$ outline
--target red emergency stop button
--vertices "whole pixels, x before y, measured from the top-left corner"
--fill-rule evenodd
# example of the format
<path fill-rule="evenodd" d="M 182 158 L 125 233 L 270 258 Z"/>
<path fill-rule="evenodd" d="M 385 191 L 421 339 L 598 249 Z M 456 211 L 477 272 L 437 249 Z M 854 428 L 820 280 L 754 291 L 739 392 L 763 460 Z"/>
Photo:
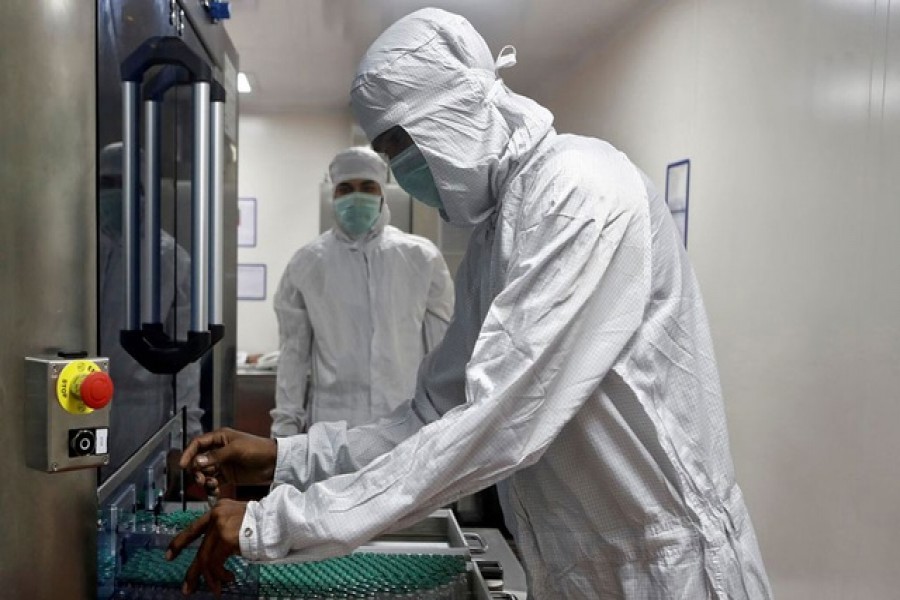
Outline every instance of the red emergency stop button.
<path fill-rule="evenodd" d="M 112 398 L 114 390 L 113 382 L 107 373 L 103 372 L 94 372 L 87 375 L 81 383 L 80 390 L 80 396 L 85 405 L 93 409 L 102 409 L 109 403 Z"/>

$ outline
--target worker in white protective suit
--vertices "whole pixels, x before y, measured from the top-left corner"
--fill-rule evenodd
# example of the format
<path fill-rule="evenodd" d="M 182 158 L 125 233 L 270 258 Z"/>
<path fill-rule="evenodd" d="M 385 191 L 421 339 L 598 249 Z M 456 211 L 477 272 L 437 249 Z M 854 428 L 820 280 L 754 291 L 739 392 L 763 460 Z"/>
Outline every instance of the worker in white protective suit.
<path fill-rule="evenodd" d="M 443 336 L 453 312 L 453 283 L 438 247 L 422 237 L 407 234 L 389 224 L 390 214 L 382 192 L 387 180 L 387 163 L 368 147 L 355 147 L 339 152 L 330 163 L 329 173 L 333 187 L 336 226 L 296 252 L 285 271 L 273 302 L 279 323 L 280 349 L 275 409 L 271 410 L 273 437 L 303 433 L 310 424 L 323 421 L 345 421 L 348 428 L 369 423 L 393 411 L 414 393 L 418 366 L 425 354 L 435 347 Z M 311 387 L 307 394 L 308 374 Z"/>
<path fill-rule="evenodd" d="M 114 471 L 173 415 L 176 409 L 187 408 L 187 433 L 189 438 L 202 433 L 200 401 L 200 366 L 198 361 L 187 366 L 175 376 L 173 390 L 173 376 L 150 373 L 122 348 L 119 341 L 120 331 L 125 328 L 124 259 L 122 240 L 122 142 L 116 142 L 103 147 L 98 158 L 99 184 L 99 220 L 100 344 L 101 353 L 110 359 L 110 375 L 115 385 L 115 398 L 111 405 L 110 442 L 110 464 L 103 469 L 104 476 Z M 186 339 L 190 323 L 190 256 L 170 235 L 163 231 L 160 240 L 160 315 L 166 333 Z"/>
<path fill-rule="evenodd" d="M 408 405 L 376 424 L 348 430 L 343 424 L 317 424 L 305 435 L 272 442 L 225 429 L 196 439 L 181 458 L 210 486 L 219 478 L 273 479 L 276 485 L 260 502 L 224 503 L 172 542 L 172 555 L 205 530 L 207 536 L 185 582 L 190 591 L 202 571 L 215 582 L 229 551 L 257 560 L 287 555 L 318 558 L 342 554 L 388 529 L 413 523 L 435 508 L 499 480 L 506 522 L 514 533 L 528 575 L 529 597 L 538 600 L 595 600 L 603 598 L 763 599 L 772 597 L 751 522 L 733 471 L 717 367 L 698 285 L 668 211 L 649 181 L 623 154 L 602 140 L 555 133 L 548 110 L 508 89 L 495 71 L 514 62 L 514 54 L 503 52 L 495 64 L 484 41 L 463 17 L 427 8 L 400 19 L 375 41 L 361 63 L 351 94 L 353 110 L 376 149 L 387 153 L 398 182 L 417 197 L 437 205 L 450 223 L 476 226 L 457 278 L 457 311 L 441 345 L 423 361 L 415 396 Z"/>

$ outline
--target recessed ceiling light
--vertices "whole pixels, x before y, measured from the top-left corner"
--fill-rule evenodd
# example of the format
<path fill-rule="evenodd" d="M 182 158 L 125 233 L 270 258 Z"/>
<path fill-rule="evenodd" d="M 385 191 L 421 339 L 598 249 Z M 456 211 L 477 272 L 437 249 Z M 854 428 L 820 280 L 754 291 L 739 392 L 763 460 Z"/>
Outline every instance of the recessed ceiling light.
<path fill-rule="evenodd" d="M 252 88 L 249 79 L 245 73 L 239 71 L 237 78 L 237 89 L 239 93 L 252 93 Z"/>

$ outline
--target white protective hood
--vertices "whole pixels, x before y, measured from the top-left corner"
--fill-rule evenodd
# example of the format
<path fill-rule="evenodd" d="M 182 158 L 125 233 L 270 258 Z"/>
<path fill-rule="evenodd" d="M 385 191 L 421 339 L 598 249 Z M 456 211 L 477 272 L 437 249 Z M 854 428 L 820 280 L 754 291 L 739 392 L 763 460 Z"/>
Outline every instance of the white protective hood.
<path fill-rule="evenodd" d="M 386 184 L 388 167 L 383 158 L 369 147 L 358 146 L 348 148 L 338 153 L 333 159 L 329 166 L 329 175 L 333 188 L 340 183 L 356 179 L 369 180 L 376 182 L 383 188 Z"/>
<path fill-rule="evenodd" d="M 514 163 L 536 145 L 552 127 L 552 113 L 533 101 L 509 91 L 498 76 L 497 69 L 514 64 L 514 55 L 501 54 L 496 63 L 485 42 L 465 18 L 439 9 L 423 9 L 405 17 L 389 28 L 375 41 L 360 66 L 350 95 L 353 111 L 370 140 L 398 124 L 405 129 L 426 158 L 440 193 L 449 223 L 461 226 L 476 225 L 496 210 L 497 197 Z"/>

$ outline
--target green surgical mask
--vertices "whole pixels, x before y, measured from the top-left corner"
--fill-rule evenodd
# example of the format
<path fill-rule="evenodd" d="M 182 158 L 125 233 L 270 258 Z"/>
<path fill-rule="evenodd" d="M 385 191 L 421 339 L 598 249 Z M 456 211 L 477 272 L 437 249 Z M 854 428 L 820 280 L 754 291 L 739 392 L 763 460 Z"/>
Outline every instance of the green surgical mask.
<path fill-rule="evenodd" d="M 357 237 L 368 231 L 377 221 L 381 211 L 382 196 L 358 192 L 354 192 L 334 199 L 334 210 L 341 227 L 346 233 L 353 237 Z"/>
<path fill-rule="evenodd" d="M 123 214 L 122 193 L 121 189 L 101 189 L 99 193 L 99 205 L 98 209 L 99 217 L 99 227 L 108 233 L 117 235 L 121 235 Z"/>
<path fill-rule="evenodd" d="M 432 174 L 423 153 L 413 144 L 391 159 L 390 165 L 398 184 L 408 193 L 416 199 L 431 207 L 442 209 L 443 205 Z"/>

